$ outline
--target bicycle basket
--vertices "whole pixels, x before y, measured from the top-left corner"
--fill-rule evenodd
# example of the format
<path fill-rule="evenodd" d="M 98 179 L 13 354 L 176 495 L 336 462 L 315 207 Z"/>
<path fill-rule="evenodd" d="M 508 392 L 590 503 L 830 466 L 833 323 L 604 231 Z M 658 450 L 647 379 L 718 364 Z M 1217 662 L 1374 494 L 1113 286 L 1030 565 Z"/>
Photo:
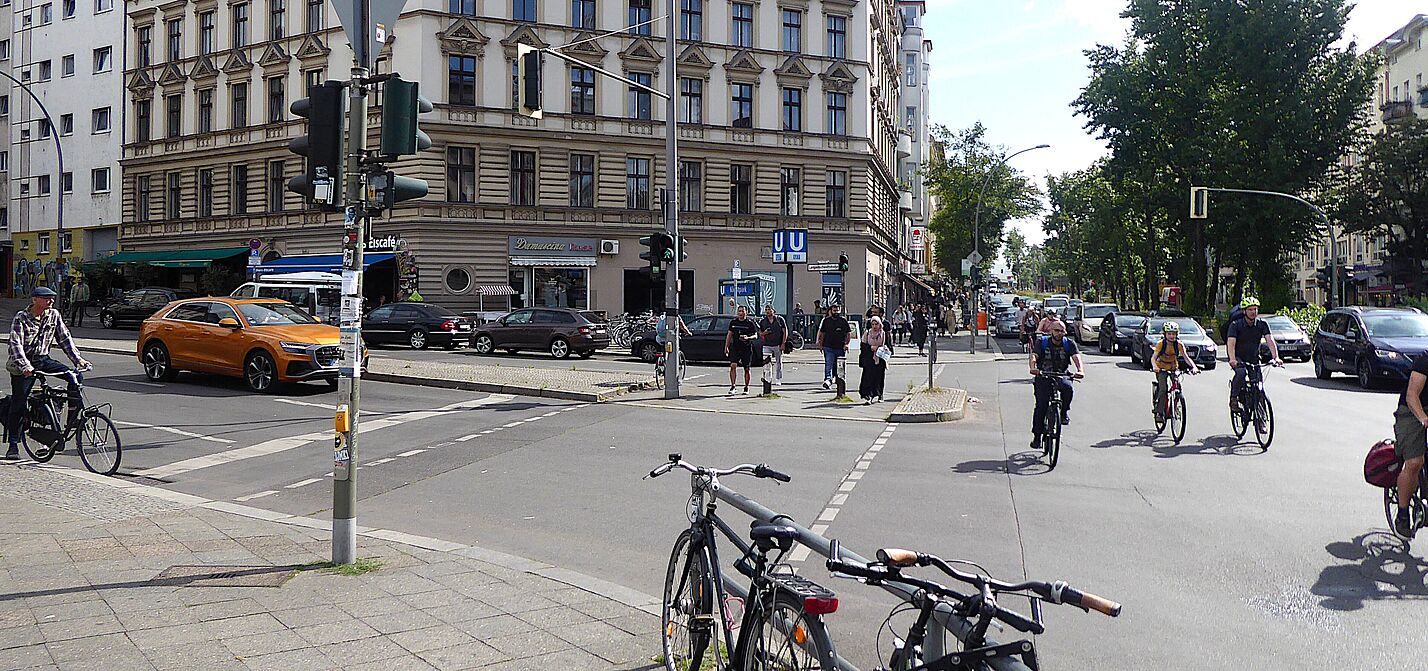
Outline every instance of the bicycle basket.
<path fill-rule="evenodd" d="M 1373 445 L 1366 456 L 1364 464 L 1364 478 L 1367 483 L 1382 488 L 1396 487 L 1398 477 L 1403 464 L 1396 454 L 1395 443 L 1392 439 L 1384 439 Z"/>

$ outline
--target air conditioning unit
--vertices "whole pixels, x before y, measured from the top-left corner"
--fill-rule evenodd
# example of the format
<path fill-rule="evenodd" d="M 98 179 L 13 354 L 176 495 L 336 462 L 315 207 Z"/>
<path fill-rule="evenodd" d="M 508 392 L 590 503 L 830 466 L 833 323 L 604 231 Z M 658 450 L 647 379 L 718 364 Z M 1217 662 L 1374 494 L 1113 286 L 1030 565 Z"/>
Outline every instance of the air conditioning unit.
<path fill-rule="evenodd" d="M 600 254 L 605 255 L 618 255 L 619 251 L 619 240 L 602 240 L 600 243 Z"/>

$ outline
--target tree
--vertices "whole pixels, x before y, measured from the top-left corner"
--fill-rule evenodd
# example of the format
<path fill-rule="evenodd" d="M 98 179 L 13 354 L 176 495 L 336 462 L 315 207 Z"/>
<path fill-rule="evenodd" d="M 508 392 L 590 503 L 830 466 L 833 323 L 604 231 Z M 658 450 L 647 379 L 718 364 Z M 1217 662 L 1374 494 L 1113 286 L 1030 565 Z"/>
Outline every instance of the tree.
<path fill-rule="evenodd" d="M 1360 161 L 1341 163 L 1331 178 L 1329 215 L 1342 221 L 1347 232 L 1382 234 L 1390 240 L 1385 266 L 1391 281 L 1405 285 L 1407 294 L 1423 295 L 1426 288 L 1423 280 L 1425 259 L 1428 254 L 1428 121 L 1413 118 L 1389 124 L 1382 133 L 1362 139 L 1358 153 Z"/>
<path fill-rule="evenodd" d="M 1027 251 L 1027 244 L 1024 236 L 1019 230 L 1012 228 L 1006 232 L 1000 254 L 1012 276 L 1016 276 L 1021 265 L 1025 262 Z"/>
<path fill-rule="evenodd" d="M 1040 192 L 1030 180 L 1004 163 L 1006 152 L 1002 147 L 992 147 L 985 138 L 986 129 L 980 122 L 967 129 L 954 132 L 940 125 L 933 129 L 933 136 L 945 145 L 944 158 L 930 162 L 924 168 L 929 189 L 937 198 L 938 208 L 929 221 L 929 227 L 935 235 L 934 256 L 939 266 L 946 268 L 960 268 L 962 259 L 973 251 L 973 231 L 977 201 L 984 182 L 992 175 L 982 199 L 979 233 L 983 260 L 980 266 L 984 272 L 994 261 L 1002 240 L 1005 222 L 1034 215 L 1040 210 Z"/>
<path fill-rule="evenodd" d="M 1072 291 L 1079 294 L 1094 284 L 1109 294 L 1118 304 L 1130 306 L 1154 305 L 1142 291 L 1145 265 L 1138 254 L 1146 245 L 1147 231 L 1133 214 L 1131 203 L 1107 173 L 1105 161 L 1099 161 L 1089 168 L 1048 178 L 1048 192 L 1051 208 L 1042 224 L 1048 236 L 1045 246 L 1049 265 L 1066 278 Z M 1153 249 L 1152 253 L 1158 258 L 1163 250 Z"/>

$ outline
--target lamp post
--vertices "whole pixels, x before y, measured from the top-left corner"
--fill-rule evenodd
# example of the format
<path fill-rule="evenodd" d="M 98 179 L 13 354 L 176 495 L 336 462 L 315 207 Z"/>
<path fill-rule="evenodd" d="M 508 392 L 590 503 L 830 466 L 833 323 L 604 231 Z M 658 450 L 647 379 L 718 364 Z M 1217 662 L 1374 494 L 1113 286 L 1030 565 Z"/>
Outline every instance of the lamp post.
<path fill-rule="evenodd" d="M 974 213 L 974 253 L 980 257 L 980 216 L 984 195 L 992 178 L 1001 166 L 1005 165 L 1009 160 L 1020 154 L 1039 149 L 1049 148 L 1050 144 L 1042 144 L 1020 150 L 1004 157 L 989 169 L 979 192 Z M 971 328 L 971 343 L 970 352 L 975 354 L 975 338 L 978 328 L 976 313 L 974 312 Z M 987 333 L 987 347 L 990 348 L 990 324 Z M 974 267 L 972 271 L 975 276 L 977 273 Z M 978 288 L 974 285 L 973 290 L 977 292 Z M 973 307 L 978 307 L 975 302 Z"/>
<path fill-rule="evenodd" d="M 55 257 L 60 259 L 65 250 L 64 241 L 64 202 L 63 197 L 64 161 L 59 129 L 43 103 L 28 86 L 16 79 L 4 70 L 0 68 L 0 75 L 25 92 L 40 110 L 49 126 L 56 150 L 58 169 L 58 183 L 54 187 L 56 198 L 56 213 L 57 235 Z"/>

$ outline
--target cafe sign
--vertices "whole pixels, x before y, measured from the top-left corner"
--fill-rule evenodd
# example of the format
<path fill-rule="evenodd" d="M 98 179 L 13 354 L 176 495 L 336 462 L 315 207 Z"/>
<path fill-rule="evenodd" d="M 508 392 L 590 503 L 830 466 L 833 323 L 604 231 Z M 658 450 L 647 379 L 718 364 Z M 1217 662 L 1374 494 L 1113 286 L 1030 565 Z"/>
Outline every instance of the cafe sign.
<path fill-rule="evenodd" d="M 524 236 L 509 236 L 508 241 L 508 252 L 511 257 L 569 257 L 596 256 L 598 251 L 598 242 L 594 239 Z"/>

